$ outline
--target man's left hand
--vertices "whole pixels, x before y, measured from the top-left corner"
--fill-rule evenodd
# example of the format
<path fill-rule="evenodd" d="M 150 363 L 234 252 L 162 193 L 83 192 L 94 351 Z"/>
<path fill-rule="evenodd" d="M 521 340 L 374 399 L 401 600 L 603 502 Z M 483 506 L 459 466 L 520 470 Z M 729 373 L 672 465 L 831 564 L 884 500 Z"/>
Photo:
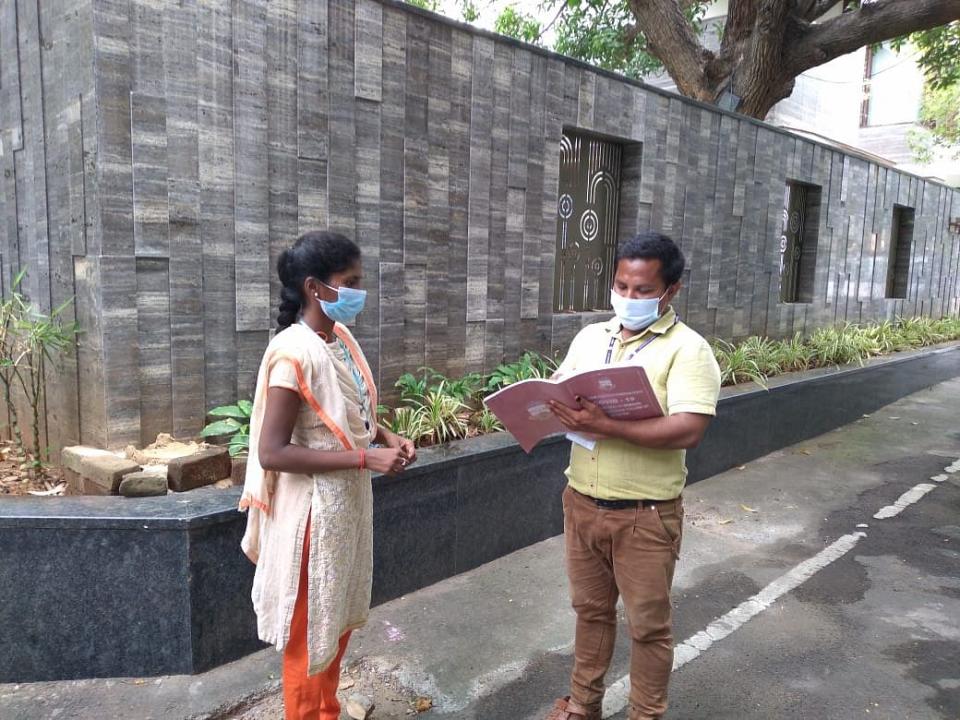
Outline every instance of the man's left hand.
<path fill-rule="evenodd" d="M 577 400 L 581 407 L 577 409 L 570 408 L 563 404 L 554 401 L 550 401 L 550 409 L 559 420 L 569 431 L 594 436 L 604 436 L 609 425 L 611 418 L 597 405 L 584 397 L 578 397 Z"/>

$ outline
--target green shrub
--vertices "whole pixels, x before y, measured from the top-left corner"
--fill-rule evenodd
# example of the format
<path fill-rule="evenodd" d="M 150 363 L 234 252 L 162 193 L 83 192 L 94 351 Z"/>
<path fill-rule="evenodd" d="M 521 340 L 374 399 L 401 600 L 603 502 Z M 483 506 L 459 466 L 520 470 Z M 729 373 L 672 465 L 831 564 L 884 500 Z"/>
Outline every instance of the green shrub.
<path fill-rule="evenodd" d="M 854 364 L 860 364 L 872 354 L 876 346 L 866 335 L 862 334 L 856 326 L 850 325 L 838 326 L 840 327 L 823 328 L 816 330 L 808 341 L 815 354 L 815 361 L 818 366 L 824 366 Z"/>
<path fill-rule="evenodd" d="M 474 372 L 453 380 L 428 367 L 419 368 L 417 373 L 404 373 L 395 384 L 400 393 L 400 405 L 392 410 L 382 405 L 378 411 L 385 425 L 392 431 L 422 446 L 433 445 L 474 435 L 503 431 L 500 421 L 482 405 L 485 395 L 521 380 L 549 377 L 556 369 L 556 364 L 550 359 L 533 352 L 526 352 L 517 362 L 501 364 L 490 376 Z"/>
<path fill-rule="evenodd" d="M 760 373 L 766 376 L 773 375 L 780 371 L 779 358 L 777 354 L 778 345 L 775 341 L 757 336 L 752 336 L 741 342 L 740 347 L 748 358 L 756 365 Z"/>
<path fill-rule="evenodd" d="M 242 400 L 234 405 L 216 407 L 208 411 L 207 415 L 216 419 L 204 427 L 200 435 L 205 438 L 215 438 L 230 436 L 227 445 L 230 455 L 235 457 L 249 453 L 249 431 L 250 421 L 253 405 L 250 400 Z"/>
<path fill-rule="evenodd" d="M 468 430 L 467 419 L 469 415 L 467 406 L 455 396 L 450 394 L 446 384 L 442 383 L 437 387 L 428 391 L 417 407 L 422 417 L 424 431 L 421 438 L 431 444 L 438 444 L 465 437 Z"/>
<path fill-rule="evenodd" d="M 864 363 L 869 358 L 894 352 L 960 339 L 960 317 L 947 317 L 936 320 L 929 318 L 907 318 L 866 325 L 847 324 L 818 329 L 807 339 L 798 333 L 788 340 L 774 341 L 754 336 L 737 343 L 715 340 L 711 343 L 721 370 L 722 384 L 728 385 L 752 381 L 764 386 L 768 378 L 782 373 L 825 367 Z"/>
<path fill-rule="evenodd" d="M 784 373 L 838 365 L 861 364 L 871 357 L 960 338 L 960 317 L 947 317 L 940 319 L 908 318 L 862 326 L 851 324 L 819 329 L 806 339 L 799 332 L 789 339 L 779 340 L 753 336 L 737 343 L 716 339 L 710 343 L 719 364 L 723 386 L 753 381 L 765 389 L 769 378 Z M 465 437 L 502 431 L 502 424 L 483 404 L 483 396 L 523 380 L 550 377 L 558 367 L 553 360 L 533 352 L 526 352 L 515 362 L 502 364 L 486 377 L 476 372 L 453 380 L 427 366 L 401 376 L 394 386 L 400 391 L 400 405 L 393 410 L 381 405 L 377 411 L 384 424 L 394 432 L 413 441 L 419 446 L 434 445 Z M 203 430 L 205 436 L 235 433 L 230 441 L 231 453 L 241 452 L 249 446 L 249 402 L 212 410 L 210 415 L 219 419 Z"/>
<path fill-rule="evenodd" d="M 388 427 L 395 433 L 414 442 L 415 444 L 420 445 L 427 433 L 424 420 L 424 414 L 421 408 L 408 406 L 403 406 L 397 408 L 387 420 Z"/>
<path fill-rule="evenodd" d="M 764 387 L 768 376 L 761 369 L 759 364 L 744 344 L 737 345 L 723 340 L 715 340 L 713 344 L 713 350 L 721 372 L 721 384 L 726 385 L 732 385 L 752 381 Z"/>
<path fill-rule="evenodd" d="M 914 347 L 920 347 L 934 344 L 945 341 L 947 337 L 940 332 L 941 325 L 939 321 L 929 318 L 919 317 L 905 319 L 900 321 L 901 330 L 906 340 Z"/>
<path fill-rule="evenodd" d="M 73 300 L 68 300 L 48 314 L 41 311 L 21 292 L 21 285 L 28 272 L 24 268 L 13 279 L 8 297 L 0 299 L 0 378 L 13 441 L 21 453 L 26 457 L 29 471 L 33 475 L 41 468 L 49 452 L 43 445 L 41 422 L 46 400 L 48 371 L 54 370 L 62 354 L 75 346 L 81 330 L 76 322 L 65 322 L 62 316 Z M 15 398 L 21 392 L 30 410 L 31 447 L 25 445 Z"/>
<path fill-rule="evenodd" d="M 777 372 L 784 372 L 803 371 L 812 367 L 815 357 L 815 352 L 805 341 L 800 333 L 796 333 L 792 339 L 776 342 L 774 350 L 774 360 Z"/>
<path fill-rule="evenodd" d="M 438 373 L 429 368 L 420 368 L 417 375 L 410 373 L 405 373 L 396 381 L 395 386 L 400 392 L 400 396 L 403 401 L 421 398 L 425 395 L 431 381 Z"/>
<path fill-rule="evenodd" d="M 522 380 L 549 378 L 557 369 L 556 363 L 546 357 L 534 352 L 525 352 L 517 362 L 501 365 L 491 374 L 486 383 L 486 392 L 491 393 Z"/>
<path fill-rule="evenodd" d="M 475 414 L 471 420 L 471 424 L 478 434 L 487 434 L 504 431 L 504 427 L 497 417 L 488 408 L 484 408 Z"/>

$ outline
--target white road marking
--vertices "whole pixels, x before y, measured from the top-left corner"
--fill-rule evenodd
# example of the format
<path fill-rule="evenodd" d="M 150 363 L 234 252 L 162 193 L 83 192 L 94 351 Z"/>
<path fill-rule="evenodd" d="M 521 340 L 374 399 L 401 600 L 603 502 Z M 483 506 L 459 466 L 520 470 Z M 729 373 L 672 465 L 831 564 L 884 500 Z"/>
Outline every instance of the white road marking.
<path fill-rule="evenodd" d="M 849 552 L 866 533 L 856 532 L 842 537 L 816 555 L 794 567 L 737 607 L 711 623 L 702 631 L 674 647 L 674 671 L 693 660 L 715 643 L 726 637 L 757 615 L 768 608 L 777 600 L 803 583 L 820 570 Z M 625 675 L 610 686 L 606 693 L 603 706 L 603 717 L 610 717 L 628 706 L 630 684 L 629 675 Z"/>
<path fill-rule="evenodd" d="M 920 483 L 903 494 L 893 505 L 889 505 L 882 508 L 873 516 L 876 519 L 887 519 L 895 516 L 902 512 L 905 508 L 921 499 L 927 493 L 936 488 L 936 485 L 928 483 Z"/>
<path fill-rule="evenodd" d="M 815 574 L 850 551 L 866 533 L 856 532 L 842 537 L 816 555 L 796 566 L 769 584 L 761 591 L 711 623 L 704 630 L 674 647 L 674 672 L 698 657 L 715 643 L 730 635 L 751 619 L 768 608 L 777 600 L 803 583 Z M 630 679 L 628 674 L 615 681 L 608 689 L 604 699 L 602 717 L 607 718 L 624 710 L 629 703 Z M 905 493 L 892 505 L 884 507 L 874 515 L 874 519 L 884 519 L 895 516 L 937 487 L 929 483 L 921 483 Z M 960 458 L 944 469 L 951 474 L 960 471 Z M 946 475 L 937 475 L 929 479 L 939 483 L 948 479 Z M 858 528 L 866 528 L 867 524 L 857 524 Z"/>

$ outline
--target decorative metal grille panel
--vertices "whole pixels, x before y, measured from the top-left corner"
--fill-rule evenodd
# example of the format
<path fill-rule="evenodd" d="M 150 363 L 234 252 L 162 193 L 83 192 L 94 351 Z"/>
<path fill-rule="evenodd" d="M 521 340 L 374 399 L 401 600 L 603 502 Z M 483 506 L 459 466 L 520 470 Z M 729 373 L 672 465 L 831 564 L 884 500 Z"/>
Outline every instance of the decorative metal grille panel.
<path fill-rule="evenodd" d="M 558 210 L 557 253 L 554 304 L 556 311 L 585 311 L 609 309 L 609 291 L 612 283 L 617 236 L 622 148 L 619 144 L 565 131 L 561 140 Z"/>
<path fill-rule="evenodd" d="M 803 252 L 804 226 L 806 210 L 806 187 L 796 184 L 787 184 L 785 190 L 783 221 L 783 229 L 780 241 L 780 250 L 781 302 L 789 303 L 798 302 L 800 265 Z"/>
<path fill-rule="evenodd" d="M 891 235 L 891 247 L 887 286 L 886 297 L 903 299 L 907 298 L 912 251 L 915 217 L 915 210 L 909 207 L 894 205 Z"/>

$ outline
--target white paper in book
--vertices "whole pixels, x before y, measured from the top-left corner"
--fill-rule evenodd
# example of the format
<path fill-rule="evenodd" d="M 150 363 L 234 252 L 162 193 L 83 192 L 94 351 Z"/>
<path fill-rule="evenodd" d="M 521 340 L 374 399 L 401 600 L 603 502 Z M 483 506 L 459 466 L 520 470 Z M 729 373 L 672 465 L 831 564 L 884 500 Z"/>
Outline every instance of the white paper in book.
<path fill-rule="evenodd" d="M 643 368 L 635 365 L 611 365 L 597 369 L 575 373 L 558 380 L 528 380 L 517 383 L 487 397 L 485 403 L 526 452 L 530 452 L 539 441 L 548 436 L 567 431 L 548 407 L 551 400 L 573 408 L 578 407 L 577 397 L 584 397 L 597 404 L 611 417 L 624 420 L 636 420 L 663 415 L 662 411 Z M 575 441 L 588 447 L 593 441 L 578 434 Z"/>
<path fill-rule="evenodd" d="M 565 436 L 570 441 L 583 447 L 589 451 L 593 451 L 595 449 L 597 441 L 578 433 L 568 432 Z"/>

